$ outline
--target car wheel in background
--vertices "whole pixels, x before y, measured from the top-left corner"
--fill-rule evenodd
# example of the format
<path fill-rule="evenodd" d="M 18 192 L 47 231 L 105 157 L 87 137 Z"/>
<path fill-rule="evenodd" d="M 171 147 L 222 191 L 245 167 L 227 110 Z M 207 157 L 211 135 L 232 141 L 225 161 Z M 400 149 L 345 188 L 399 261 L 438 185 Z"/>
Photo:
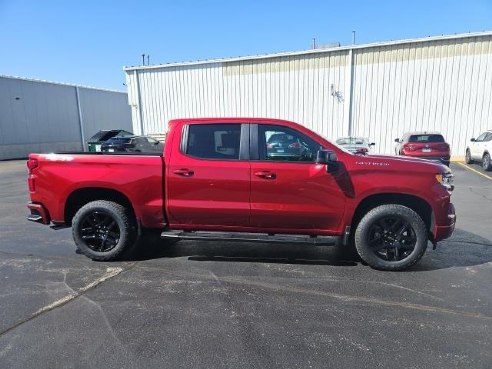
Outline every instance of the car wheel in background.
<path fill-rule="evenodd" d="M 466 150 L 465 158 L 465 162 L 466 164 L 470 164 L 474 162 L 473 161 L 471 157 L 471 153 L 469 149 Z"/>
<path fill-rule="evenodd" d="M 491 158 L 489 153 L 485 153 L 483 156 L 482 162 L 482 166 L 485 171 L 489 171 L 492 170 L 492 165 Z"/>

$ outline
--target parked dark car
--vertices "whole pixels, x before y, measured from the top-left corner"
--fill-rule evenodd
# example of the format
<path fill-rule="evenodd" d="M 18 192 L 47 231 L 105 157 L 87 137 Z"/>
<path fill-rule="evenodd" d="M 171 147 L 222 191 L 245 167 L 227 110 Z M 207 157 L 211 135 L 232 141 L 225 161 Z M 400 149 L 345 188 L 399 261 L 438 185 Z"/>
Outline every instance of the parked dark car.
<path fill-rule="evenodd" d="M 100 130 L 89 139 L 87 143 L 89 152 L 100 152 L 102 144 L 108 140 L 114 137 L 129 137 L 134 136 L 134 133 L 119 129 L 115 129 L 113 130 Z"/>
<path fill-rule="evenodd" d="M 162 153 L 163 149 L 163 143 L 151 137 L 147 136 L 132 136 L 128 137 L 114 137 L 108 140 L 102 144 L 101 149 L 102 152 L 142 152 L 153 153 L 155 152 Z"/>
<path fill-rule="evenodd" d="M 395 139 L 396 144 L 395 151 L 396 155 L 401 155 L 431 160 L 449 166 L 450 160 L 450 147 L 441 134 L 437 132 L 413 132 L 409 133 L 405 133 L 401 139 Z"/>

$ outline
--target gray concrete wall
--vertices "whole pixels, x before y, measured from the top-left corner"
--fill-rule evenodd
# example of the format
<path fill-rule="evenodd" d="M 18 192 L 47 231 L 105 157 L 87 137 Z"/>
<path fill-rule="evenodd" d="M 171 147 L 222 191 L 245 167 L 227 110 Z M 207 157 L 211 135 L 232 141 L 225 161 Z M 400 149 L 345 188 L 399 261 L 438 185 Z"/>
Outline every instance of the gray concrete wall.
<path fill-rule="evenodd" d="M 101 129 L 119 129 L 132 130 L 131 113 L 126 93 L 96 89 L 9 77 L 0 76 L 0 160 L 27 157 L 30 152 L 38 152 L 79 151 L 83 149 L 83 143 L 96 132 Z"/>

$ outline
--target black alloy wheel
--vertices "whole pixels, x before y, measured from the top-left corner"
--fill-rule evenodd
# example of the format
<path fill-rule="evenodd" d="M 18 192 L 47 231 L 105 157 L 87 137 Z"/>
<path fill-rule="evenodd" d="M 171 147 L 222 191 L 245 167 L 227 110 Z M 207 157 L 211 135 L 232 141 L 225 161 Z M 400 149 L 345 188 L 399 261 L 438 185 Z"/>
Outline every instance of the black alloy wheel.
<path fill-rule="evenodd" d="M 369 245 L 374 254 L 379 258 L 386 261 L 401 261 L 408 257 L 414 249 L 417 241 L 415 231 L 409 222 L 399 216 L 395 215 L 382 218 L 372 224 L 369 230 Z"/>
<path fill-rule="evenodd" d="M 105 211 L 95 211 L 88 214 L 81 221 L 79 227 L 79 232 L 83 241 L 92 250 L 98 252 L 107 252 L 113 249 L 118 243 L 120 238 L 121 232 L 116 220 L 115 220 L 111 214 Z"/>
<path fill-rule="evenodd" d="M 72 220 L 72 232 L 73 238 L 80 251 L 88 257 L 94 260 L 106 261 L 113 260 L 121 256 L 124 251 L 130 251 L 138 240 L 137 224 L 133 212 L 122 205 L 111 201 L 101 200 L 97 200 L 86 204 L 79 209 Z"/>
<path fill-rule="evenodd" d="M 359 255 L 368 265 L 375 269 L 396 271 L 405 269 L 413 265 L 421 259 L 427 247 L 428 237 L 428 231 L 426 226 L 421 217 L 413 210 L 403 205 L 397 204 L 385 204 L 374 208 L 367 212 L 362 218 L 356 228 L 354 239 L 356 248 Z"/>

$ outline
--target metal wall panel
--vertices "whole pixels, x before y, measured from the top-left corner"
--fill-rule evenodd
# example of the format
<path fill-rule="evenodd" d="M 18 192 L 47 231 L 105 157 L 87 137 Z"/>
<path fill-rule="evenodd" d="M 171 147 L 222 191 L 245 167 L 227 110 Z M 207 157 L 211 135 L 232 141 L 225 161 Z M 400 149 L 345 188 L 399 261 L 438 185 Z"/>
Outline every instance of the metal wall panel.
<path fill-rule="evenodd" d="M 132 132 L 131 110 L 128 104 L 128 98 L 126 93 L 124 93 L 87 88 L 83 87 L 79 87 L 79 93 L 80 111 L 83 124 L 84 142 L 85 142 L 98 131 L 104 129 L 123 129 Z"/>
<path fill-rule="evenodd" d="M 414 130 L 442 132 L 451 145 L 453 156 L 463 156 L 467 140 L 492 125 L 491 93 L 492 87 L 492 32 L 480 34 L 442 37 L 369 45 L 360 45 L 328 50 L 312 50 L 307 52 L 159 66 L 127 68 L 127 83 L 134 130 L 149 134 L 165 132 L 167 121 L 174 118 L 241 116 L 283 118 L 301 123 L 332 140 L 348 134 L 366 136 L 376 143 L 376 151 L 383 154 L 394 154 L 394 140 L 405 132 Z"/>
<path fill-rule="evenodd" d="M 376 147 L 379 152 L 387 154 L 394 154 L 394 139 L 409 131 L 438 131 L 444 134 L 452 149 L 453 156 L 463 157 L 467 141 L 491 125 L 492 118 L 491 114 L 492 66 L 492 37 L 469 38 L 452 42 L 448 40 L 358 50 L 355 55 L 355 73 L 353 135 L 367 136 L 377 143 Z"/>
<path fill-rule="evenodd" d="M 126 93 L 115 92 L 18 78 L 0 76 L 0 160 L 25 157 L 31 152 L 82 151 L 82 142 L 86 142 L 88 138 L 100 129 L 122 128 L 128 130 L 132 129 L 131 115 Z M 83 141 L 81 134 L 82 130 L 85 134 Z"/>

